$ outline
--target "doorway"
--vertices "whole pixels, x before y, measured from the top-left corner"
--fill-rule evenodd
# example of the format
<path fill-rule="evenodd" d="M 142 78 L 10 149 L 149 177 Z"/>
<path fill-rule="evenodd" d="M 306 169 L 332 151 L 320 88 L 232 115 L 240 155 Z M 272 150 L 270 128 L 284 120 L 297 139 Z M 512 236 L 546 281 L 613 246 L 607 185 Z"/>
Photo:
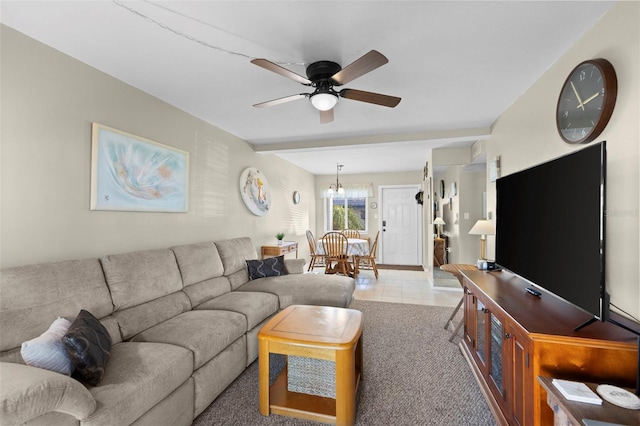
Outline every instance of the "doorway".
<path fill-rule="evenodd" d="M 420 185 L 392 185 L 379 187 L 379 198 L 381 202 L 380 235 L 380 263 L 392 265 L 422 265 L 422 210 L 422 206 L 417 203 L 415 196 L 420 190 Z"/>

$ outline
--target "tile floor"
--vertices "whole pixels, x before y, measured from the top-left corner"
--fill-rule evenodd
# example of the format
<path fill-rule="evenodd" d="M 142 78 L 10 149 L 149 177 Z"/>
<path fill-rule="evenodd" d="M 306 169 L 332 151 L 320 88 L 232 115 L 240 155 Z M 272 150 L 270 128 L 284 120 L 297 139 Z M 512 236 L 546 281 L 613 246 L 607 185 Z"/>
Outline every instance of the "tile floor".
<path fill-rule="evenodd" d="M 353 296 L 359 300 L 366 300 L 402 303 L 430 305 L 456 307 L 462 296 L 462 288 L 456 288 L 434 287 L 426 271 L 414 271 L 379 269 L 379 277 L 377 281 L 372 270 L 361 270 L 356 280 L 356 288 Z M 315 273 L 323 273 L 323 267 L 314 268 Z"/>

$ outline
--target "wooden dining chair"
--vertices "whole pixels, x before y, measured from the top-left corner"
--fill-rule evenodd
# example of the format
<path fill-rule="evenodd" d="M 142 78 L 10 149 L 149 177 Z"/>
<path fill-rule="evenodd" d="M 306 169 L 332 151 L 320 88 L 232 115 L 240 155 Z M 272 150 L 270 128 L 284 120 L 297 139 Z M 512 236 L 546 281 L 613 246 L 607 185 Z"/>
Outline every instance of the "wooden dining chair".
<path fill-rule="evenodd" d="M 361 255 L 355 256 L 354 263 L 354 267 L 355 269 L 354 274 L 357 275 L 360 269 L 373 269 L 376 279 L 378 279 L 378 271 L 376 263 L 376 259 L 378 240 L 380 232 L 379 230 L 376 235 L 373 243 L 370 247 L 369 254 L 367 255 Z"/>
<path fill-rule="evenodd" d="M 325 274 L 332 274 L 340 272 L 346 276 L 352 276 L 348 253 L 348 241 L 346 236 L 340 232 L 328 232 L 323 236 L 322 240 L 325 256 Z"/>
<path fill-rule="evenodd" d="M 317 242 L 311 230 L 307 230 L 306 234 L 309 246 L 311 259 L 309 264 L 308 271 L 312 270 L 316 266 L 324 266 L 325 264 L 324 260 L 325 256 L 324 254 L 318 254 L 316 250 L 317 246 Z"/>
<path fill-rule="evenodd" d="M 360 239 L 361 237 L 360 233 L 358 230 L 352 229 L 346 229 L 341 232 L 348 238 L 355 238 Z"/>

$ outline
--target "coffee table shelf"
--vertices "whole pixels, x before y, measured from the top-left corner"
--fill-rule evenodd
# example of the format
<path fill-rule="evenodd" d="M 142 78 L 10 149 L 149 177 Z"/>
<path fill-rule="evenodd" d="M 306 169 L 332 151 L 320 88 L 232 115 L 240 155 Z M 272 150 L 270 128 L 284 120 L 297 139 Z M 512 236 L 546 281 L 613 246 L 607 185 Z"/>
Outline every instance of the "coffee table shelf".
<path fill-rule="evenodd" d="M 296 417 L 309 420 L 313 420 L 328 423 L 336 423 L 336 399 L 294 392 L 289 392 L 287 385 L 287 368 L 284 369 L 270 388 L 270 407 L 271 413 Z M 356 395 L 360 379 L 360 372 L 358 368 L 356 372 Z"/>

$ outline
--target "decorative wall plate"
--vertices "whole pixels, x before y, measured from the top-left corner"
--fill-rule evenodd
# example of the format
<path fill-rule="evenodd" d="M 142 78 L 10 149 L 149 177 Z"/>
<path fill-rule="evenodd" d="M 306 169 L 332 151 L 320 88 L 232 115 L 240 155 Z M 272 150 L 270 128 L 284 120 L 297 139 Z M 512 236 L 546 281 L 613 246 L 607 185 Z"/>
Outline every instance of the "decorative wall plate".
<path fill-rule="evenodd" d="M 271 196 L 269 186 L 267 181 L 263 174 L 256 168 L 247 168 L 241 173 L 239 183 L 241 196 L 246 206 L 252 214 L 259 216 L 264 216 L 269 211 L 271 203 Z"/>
<path fill-rule="evenodd" d="M 293 203 L 295 204 L 299 204 L 300 202 L 300 193 L 298 191 L 294 191 L 293 194 Z"/>
<path fill-rule="evenodd" d="M 624 408 L 636 410 L 640 409 L 640 398 L 627 390 L 616 386 L 603 384 L 596 387 L 596 391 L 605 400 L 613 404 Z"/>

